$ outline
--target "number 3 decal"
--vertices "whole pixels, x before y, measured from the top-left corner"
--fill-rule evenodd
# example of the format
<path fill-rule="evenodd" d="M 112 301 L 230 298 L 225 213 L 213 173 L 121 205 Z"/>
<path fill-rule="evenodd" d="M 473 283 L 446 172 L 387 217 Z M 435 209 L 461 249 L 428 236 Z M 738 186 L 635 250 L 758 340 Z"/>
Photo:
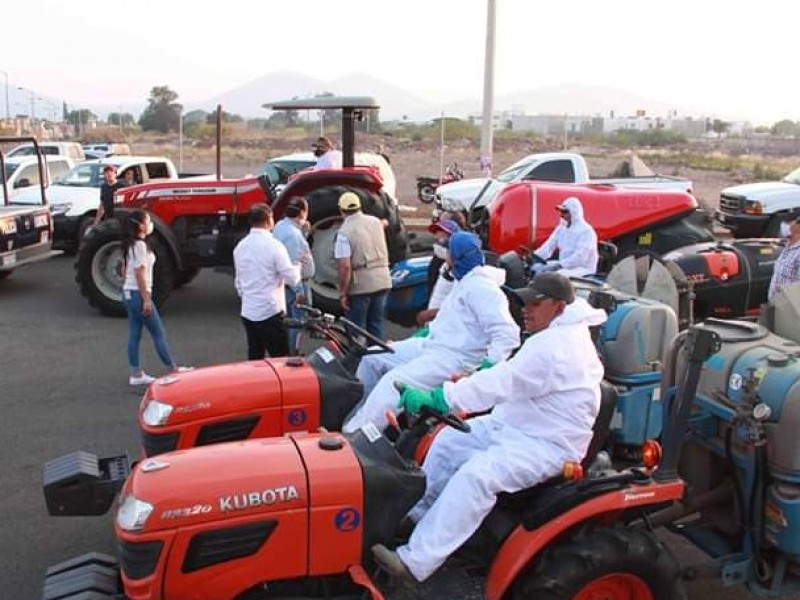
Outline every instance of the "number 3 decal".
<path fill-rule="evenodd" d="M 353 508 L 346 508 L 341 510 L 335 515 L 334 520 L 335 527 L 340 531 L 352 531 L 356 529 L 360 526 L 361 516 L 359 512 Z"/>

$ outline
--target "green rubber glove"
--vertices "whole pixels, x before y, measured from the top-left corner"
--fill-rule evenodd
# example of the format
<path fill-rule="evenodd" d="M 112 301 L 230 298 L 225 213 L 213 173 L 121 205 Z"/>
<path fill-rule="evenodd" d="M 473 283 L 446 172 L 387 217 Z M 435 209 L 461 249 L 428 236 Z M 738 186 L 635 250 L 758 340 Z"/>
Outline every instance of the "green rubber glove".
<path fill-rule="evenodd" d="M 429 333 L 429 325 L 425 325 L 419 329 L 410 337 L 415 338 L 421 338 L 428 337 Z"/>
<path fill-rule="evenodd" d="M 479 371 L 491 368 L 496 364 L 492 362 L 487 358 L 485 357 L 481 361 L 475 371 Z"/>
<path fill-rule="evenodd" d="M 406 387 L 403 391 L 400 398 L 399 406 L 412 415 L 419 413 L 423 406 L 427 406 L 436 412 L 443 414 L 447 414 L 450 410 L 444 396 L 444 392 L 442 387 L 438 387 L 427 391 L 410 387 Z"/>

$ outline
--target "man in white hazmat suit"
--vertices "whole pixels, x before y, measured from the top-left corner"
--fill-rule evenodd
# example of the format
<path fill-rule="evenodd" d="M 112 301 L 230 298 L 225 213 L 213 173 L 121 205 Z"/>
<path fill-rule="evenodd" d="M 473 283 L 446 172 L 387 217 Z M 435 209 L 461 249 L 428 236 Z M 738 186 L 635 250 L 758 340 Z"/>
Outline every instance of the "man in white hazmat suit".
<path fill-rule="evenodd" d="M 554 272 L 538 275 L 527 287 L 513 291 L 524 304 L 523 315 L 526 331 L 533 333 L 513 358 L 456 383 L 447 382 L 440 388 L 428 391 L 405 389 L 400 402 L 408 412 L 417 412 L 426 404 L 439 412 L 462 411 L 474 413 L 493 408 L 492 413 L 470 420 L 470 434 L 445 427 L 434 440 L 423 466 L 427 480 L 426 493 L 408 515 L 417 524 L 407 544 L 393 552 L 380 544 L 372 548 L 376 560 L 387 572 L 409 584 L 425 580 L 476 531 L 495 504 L 497 494 L 527 489 L 560 473 L 565 462 L 582 460 L 589 446 L 600 403 L 600 384 L 604 372 L 588 328 L 605 322 L 606 313 L 575 297 L 570 280 Z"/>
<path fill-rule="evenodd" d="M 535 250 L 534 254 L 547 263 L 533 265 L 533 272 L 537 273 L 549 271 L 556 271 L 567 277 L 581 277 L 596 273 L 599 256 L 597 235 L 593 228 L 585 219 L 582 205 L 579 199 L 575 197 L 569 197 L 556 207 L 561 216 L 561 222 L 542 245 Z M 556 250 L 558 250 L 558 260 L 550 260 Z"/>
<path fill-rule="evenodd" d="M 393 384 L 397 382 L 423 389 L 429 389 L 440 385 L 455 373 L 472 371 L 478 367 L 503 362 L 520 343 L 520 332 L 510 313 L 507 299 L 501 288 L 505 278 L 504 270 L 485 265 L 479 237 L 471 233 L 458 232 L 450 237 L 447 260 L 456 282 L 429 326 L 430 334 L 424 338 L 412 338 L 391 344 L 396 353 L 366 356 L 358 367 L 357 375 L 364 385 L 364 399 L 343 425 L 343 432 L 352 432 L 369 423 L 382 430 L 386 425 L 386 411 L 396 409 L 399 393 Z"/>

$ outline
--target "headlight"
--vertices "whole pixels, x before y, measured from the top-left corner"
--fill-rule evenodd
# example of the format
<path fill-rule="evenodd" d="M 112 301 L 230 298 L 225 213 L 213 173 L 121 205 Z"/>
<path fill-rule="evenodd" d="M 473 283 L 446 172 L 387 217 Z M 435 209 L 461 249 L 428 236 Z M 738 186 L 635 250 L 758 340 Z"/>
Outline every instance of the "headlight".
<path fill-rule="evenodd" d="M 743 211 L 748 214 L 759 215 L 763 214 L 763 207 L 761 202 L 756 200 L 745 200 L 744 207 Z"/>
<path fill-rule="evenodd" d="M 64 203 L 60 204 L 51 204 L 51 210 L 54 215 L 58 215 L 67 213 L 73 206 L 69 203 Z"/>
<path fill-rule="evenodd" d="M 143 412 L 142 418 L 145 424 L 152 427 L 157 427 L 166 425 L 173 410 L 173 406 L 154 400 L 150 400 L 146 406 Z"/>
<path fill-rule="evenodd" d="M 116 518 L 117 525 L 123 530 L 132 532 L 141 531 L 145 526 L 147 520 L 154 508 L 152 504 L 138 499 L 132 495 L 126 495 L 121 501 Z"/>

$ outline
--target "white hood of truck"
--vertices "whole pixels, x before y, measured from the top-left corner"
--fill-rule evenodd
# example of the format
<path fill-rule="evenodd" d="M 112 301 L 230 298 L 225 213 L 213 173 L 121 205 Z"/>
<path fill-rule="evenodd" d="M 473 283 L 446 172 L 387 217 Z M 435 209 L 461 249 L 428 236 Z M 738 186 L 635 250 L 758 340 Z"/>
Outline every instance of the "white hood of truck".
<path fill-rule="evenodd" d="M 793 184 L 781 182 L 760 182 L 730 187 L 722 190 L 722 194 L 727 194 L 744 197 L 750 200 L 757 200 L 762 201 L 774 198 L 782 198 L 795 196 L 800 200 L 800 186 Z"/>
<path fill-rule="evenodd" d="M 504 184 L 496 180 L 491 180 L 487 178 L 477 178 L 473 179 L 466 179 L 457 181 L 440 186 L 436 191 L 442 200 L 442 206 L 445 210 L 452 209 L 468 210 L 477 196 L 481 191 L 488 181 L 491 182 L 478 203 L 476 207 L 486 206 L 497 194 Z"/>

